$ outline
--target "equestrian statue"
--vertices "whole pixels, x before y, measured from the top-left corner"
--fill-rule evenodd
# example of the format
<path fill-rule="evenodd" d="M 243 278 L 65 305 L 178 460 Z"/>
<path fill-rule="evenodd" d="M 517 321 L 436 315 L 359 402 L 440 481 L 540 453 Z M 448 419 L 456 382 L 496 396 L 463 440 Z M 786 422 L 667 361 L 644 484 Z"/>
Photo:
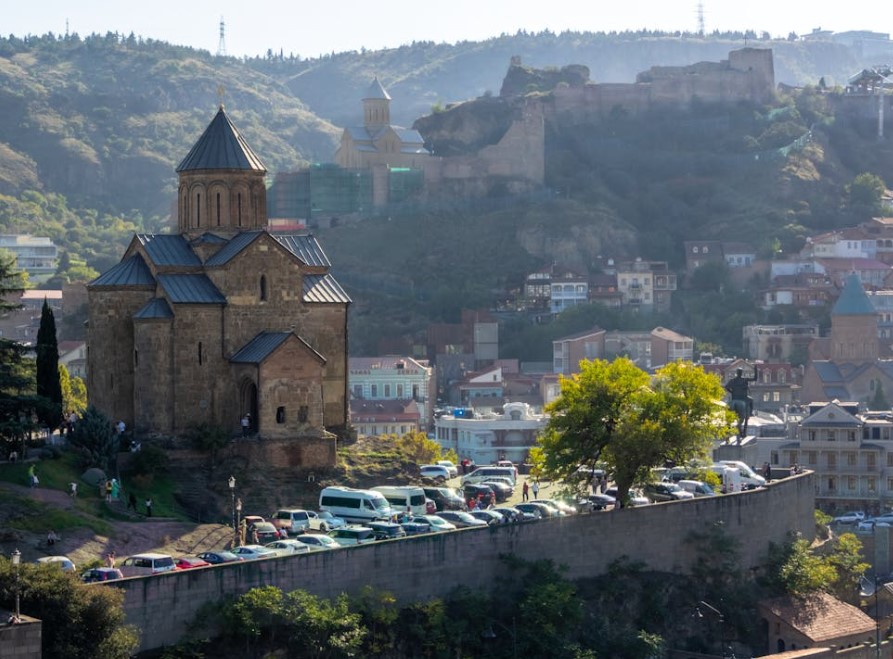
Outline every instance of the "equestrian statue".
<path fill-rule="evenodd" d="M 735 377 L 730 380 L 725 386 L 730 398 L 729 407 L 737 415 L 737 426 L 738 442 L 747 435 L 748 420 L 753 411 L 753 399 L 748 395 L 749 383 L 757 381 L 758 377 L 757 368 L 755 364 L 753 376 L 749 378 L 743 377 L 743 368 L 737 368 Z"/>

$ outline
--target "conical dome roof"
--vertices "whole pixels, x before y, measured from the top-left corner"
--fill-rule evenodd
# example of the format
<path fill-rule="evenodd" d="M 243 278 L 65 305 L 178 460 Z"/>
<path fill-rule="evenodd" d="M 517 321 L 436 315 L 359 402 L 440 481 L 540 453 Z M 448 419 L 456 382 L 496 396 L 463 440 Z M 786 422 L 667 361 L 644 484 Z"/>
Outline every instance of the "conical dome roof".
<path fill-rule="evenodd" d="M 391 100 L 391 98 L 376 76 L 370 85 L 363 99 L 366 100 L 376 99 L 383 100 Z"/>
<path fill-rule="evenodd" d="M 857 274 L 852 273 L 847 276 L 843 290 L 833 308 L 831 314 L 832 316 L 853 315 L 875 315 L 876 311 L 872 303 L 866 293 Z"/>
<path fill-rule="evenodd" d="M 252 170 L 266 172 L 266 167 L 250 147 L 230 120 L 221 106 L 218 112 L 204 132 L 177 168 L 177 172 L 200 170 L 226 169 L 233 170 Z"/>

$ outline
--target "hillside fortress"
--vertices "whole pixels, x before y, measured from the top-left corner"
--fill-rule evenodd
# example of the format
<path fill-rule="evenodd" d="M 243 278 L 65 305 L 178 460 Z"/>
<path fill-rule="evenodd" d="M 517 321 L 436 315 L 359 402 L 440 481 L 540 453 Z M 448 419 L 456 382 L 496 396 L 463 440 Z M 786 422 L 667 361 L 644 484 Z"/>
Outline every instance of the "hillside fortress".
<path fill-rule="evenodd" d="M 114 421 L 123 420 L 138 435 L 177 435 L 201 423 L 240 433 L 243 419 L 247 419 L 247 432 L 267 438 L 320 437 L 326 428 L 338 430 L 347 423 L 347 310 L 351 301 L 329 271 L 331 263 L 313 235 L 275 232 L 267 229 L 266 168 L 221 108 L 178 168 L 178 234 L 135 235 L 120 262 L 88 285 L 88 386 L 91 402 Z"/>

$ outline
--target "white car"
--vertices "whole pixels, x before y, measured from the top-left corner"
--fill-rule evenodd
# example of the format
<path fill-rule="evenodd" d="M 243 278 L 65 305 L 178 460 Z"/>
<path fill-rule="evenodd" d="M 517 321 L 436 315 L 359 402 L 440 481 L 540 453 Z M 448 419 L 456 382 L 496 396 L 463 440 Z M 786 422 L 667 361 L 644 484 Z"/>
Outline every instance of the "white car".
<path fill-rule="evenodd" d="M 337 517 L 330 512 L 326 511 L 322 511 L 318 513 L 310 512 L 310 516 L 308 525 L 310 529 L 323 532 L 327 532 L 334 529 L 346 527 L 348 524 L 344 519 Z"/>
<path fill-rule="evenodd" d="M 245 560 L 250 560 L 275 557 L 278 556 L 277 552 L 262 545 L 250 544 L 236 547 L 230 551 Z"/>
<path fill-rule="evenodd" d="M 265 547 L 276 552 L 277 555 L 282 556 L 292 555 L 300 553 L 306 553 L 310 551 L 310 546 L 295 539 L 283 539 L 266 544 Z"/>
<path fill-rule="evenodd" d="M 857 524 L 865 519 L 866 516 L 864 512 L 860 511 L 852 511 L 833 518 L 832 523 L 839 524 Z"/>
<path fill-rule="evenodd" d="M 889 518 L 866 518 L 858 522 L 856 527 L 857 531 L 869 533 L 873 532 L 877 528 L 888 528 L 893 526 L 893 519 Z"/>
<path fill-rule="evenodd" d="M 422 465 L 420 468 L 420 478 L 435 481 L 444 482 L 450 479 L 450 472 L 445 466 L 437 464 L 438 465 Z"/>
<path fill-rule="evenodd" d="M 413 516 L 411 520 L 413 522 L 427 525 L 432 532 L 449 531 L 456 530 L 457 527 L 453 524 L 442 518 L 437 515 L 423 515 L 419 516 Z"/>
<path fill-rule="evenodd" d="M 76 571 L 76 566 L 68 557 L 56 555 L 58 556 L 49 556 L 38 558 L 36 562 L 43 565 L 58 565 L 63 572 Z"/>
<path fill-rule="evenodd" d="M 437 462 L 437 466 L 438 465 L 446 467 L 452 479 L 458 476 L 458 468 L 452 461 L 448 460 L 441 460 Z"/>
<path fill-rule="evenodd" d="M 327 550 L 340 548 L 342 545 L 328 535 L 319 534 L 305 533 L 296 538 L 296 541 L 300 542 L 308 546 L 309 549 L 314 551 L 321 550 Z"/>

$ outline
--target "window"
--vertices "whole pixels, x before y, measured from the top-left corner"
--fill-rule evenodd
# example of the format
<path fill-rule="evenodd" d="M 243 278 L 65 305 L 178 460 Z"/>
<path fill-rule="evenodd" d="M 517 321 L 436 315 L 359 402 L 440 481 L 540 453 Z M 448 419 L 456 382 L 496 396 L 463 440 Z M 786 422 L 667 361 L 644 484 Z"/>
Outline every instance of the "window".
<path fill-rule="evenodd" d="M 218 192 L 216 195 L 216 207 L 217 221 L 217 225 L 220 226 L 221 222 L 221 204 L 220 195 Z"/>
<path fill-rule="evenodd" d="M 259 284 L 260 286 L 260 301 L 267 301 L 267 283 L 265 275 L 261 275 Z"/>
<path fill-rule="evenodd" d="M 694 246 L 692 249 L 693 253 L 698 254 L 699 252 L 699 248 L 698 246 Z"/>
<path fill-rule="evenodd" d="M 196 226 L 200 226 L 200 220 L 201 196 L 199 192 L 196 196 Z"/>
<path fill-rule="evenodd" d="M 376 384 L 372 384 L 371 387 L 371 396 L 372 398 L 376 398 L 378 394 L 378 388 Z"/>
<path fill-rule="evenodd" d="M 827 466 L 830 468 L 837 468 L 837 453 L 829 453 L 827 456 Z"/>
<path fill-rule="evenodd" d="M 836 490 L 836 479 L 833 477 L 829 477 L 828 480 L 828 488 L 827 486 L 828 491 L 832 491 L 832 492 Z"/>
<path fill-rule="evenodd" d="M 815 465 L 816 463 L 817 453 L 814 451 L 808 451 L 806 452 L 807 464 L 811 465 Z"/>
<path fill-rule="evenodd" d="M 868 491 L 871 493 L 875 493 L 877 490 L 877 481 L 876 477 L 870 476 L 867 480 Z"/>
<path fill-rule="evenodd" d="M 203 362 L 203 346 L 202 342 L 198 342 L 198 360 L 200 366 Z"/>
<path fill-rule="evenodd" d="M 309 414 L 309 410 L 308 406 L 304 405 L 299 407 L 298 416 L 298 421 L 305 424 L 308 420 Z"/>
<path fill-rule="evenodd" d="M 856 488 L 856 477 L 854 476 L 848 476 L 847 479 L 847 489 L 853 492 Z"/>
<path fill-rule="evenodd" d="M 870 469 L 874 469 L 876 466 L 876 453 L 869 453 L 866 455 L 867 467 Z"/>
<path fill-rule="evenodd" d="M 854 430 L 850 430 L 852 431 L 848 431 L 848 441 L 855 442 L 856 440 L 856 431 Z"/>
<path fill-rule="evenodd" d="M 888 478 L 887 481 L 887 490 L 888 492 L 893 491 L 893 478 Z"/>
<path fill-rule="evenodd" d="M 139 354 L 138 350 L 134 350 L 134 366 L 137 367 L 139 366 Z M 893 457 L 893 454 L 891 454 L 891 457 Z"/>
<path fill-rule="evenodd" d="M 353 392 L 355 397 L 358 398 L 362 398 L 363 386 L 358 384 L 353 386 Z"/>
<path fill-rule="evenodd" d="M 778 391 L 774 391 L 773 394 L 773 402 L 780 402 L 780 392 Z"/>
<path fill-rule="evenodd" d="M 237 197 L 238 213 L 238 225 L 241 226 L 242 224 L 242 196 L 239 192 Z"/>
<path fill-rule="evenodd" d="M 284 424 L 286 419 L 286 414 L 284 406 L 278 406 L 276 413 L 276 420 L 277 424 Z"/>
<path fill-rule="evenodd" d="M 384 398 L 390 398 L 391 396 L 391 388 L 390 384 L 385 384 L 384 387 Z"/>
<path fill-rule="evenodd" d="M 403 399 L 404 393 L 404 388 L 402 384 L 397 384 L 396 386 L 397 398 L 399 399 Z"/>
<path fill-rule="evenodd" d="M 846 458 L 847 466 L 851 467 L 856 465 L 856 452 L 846 452 Z"/>

